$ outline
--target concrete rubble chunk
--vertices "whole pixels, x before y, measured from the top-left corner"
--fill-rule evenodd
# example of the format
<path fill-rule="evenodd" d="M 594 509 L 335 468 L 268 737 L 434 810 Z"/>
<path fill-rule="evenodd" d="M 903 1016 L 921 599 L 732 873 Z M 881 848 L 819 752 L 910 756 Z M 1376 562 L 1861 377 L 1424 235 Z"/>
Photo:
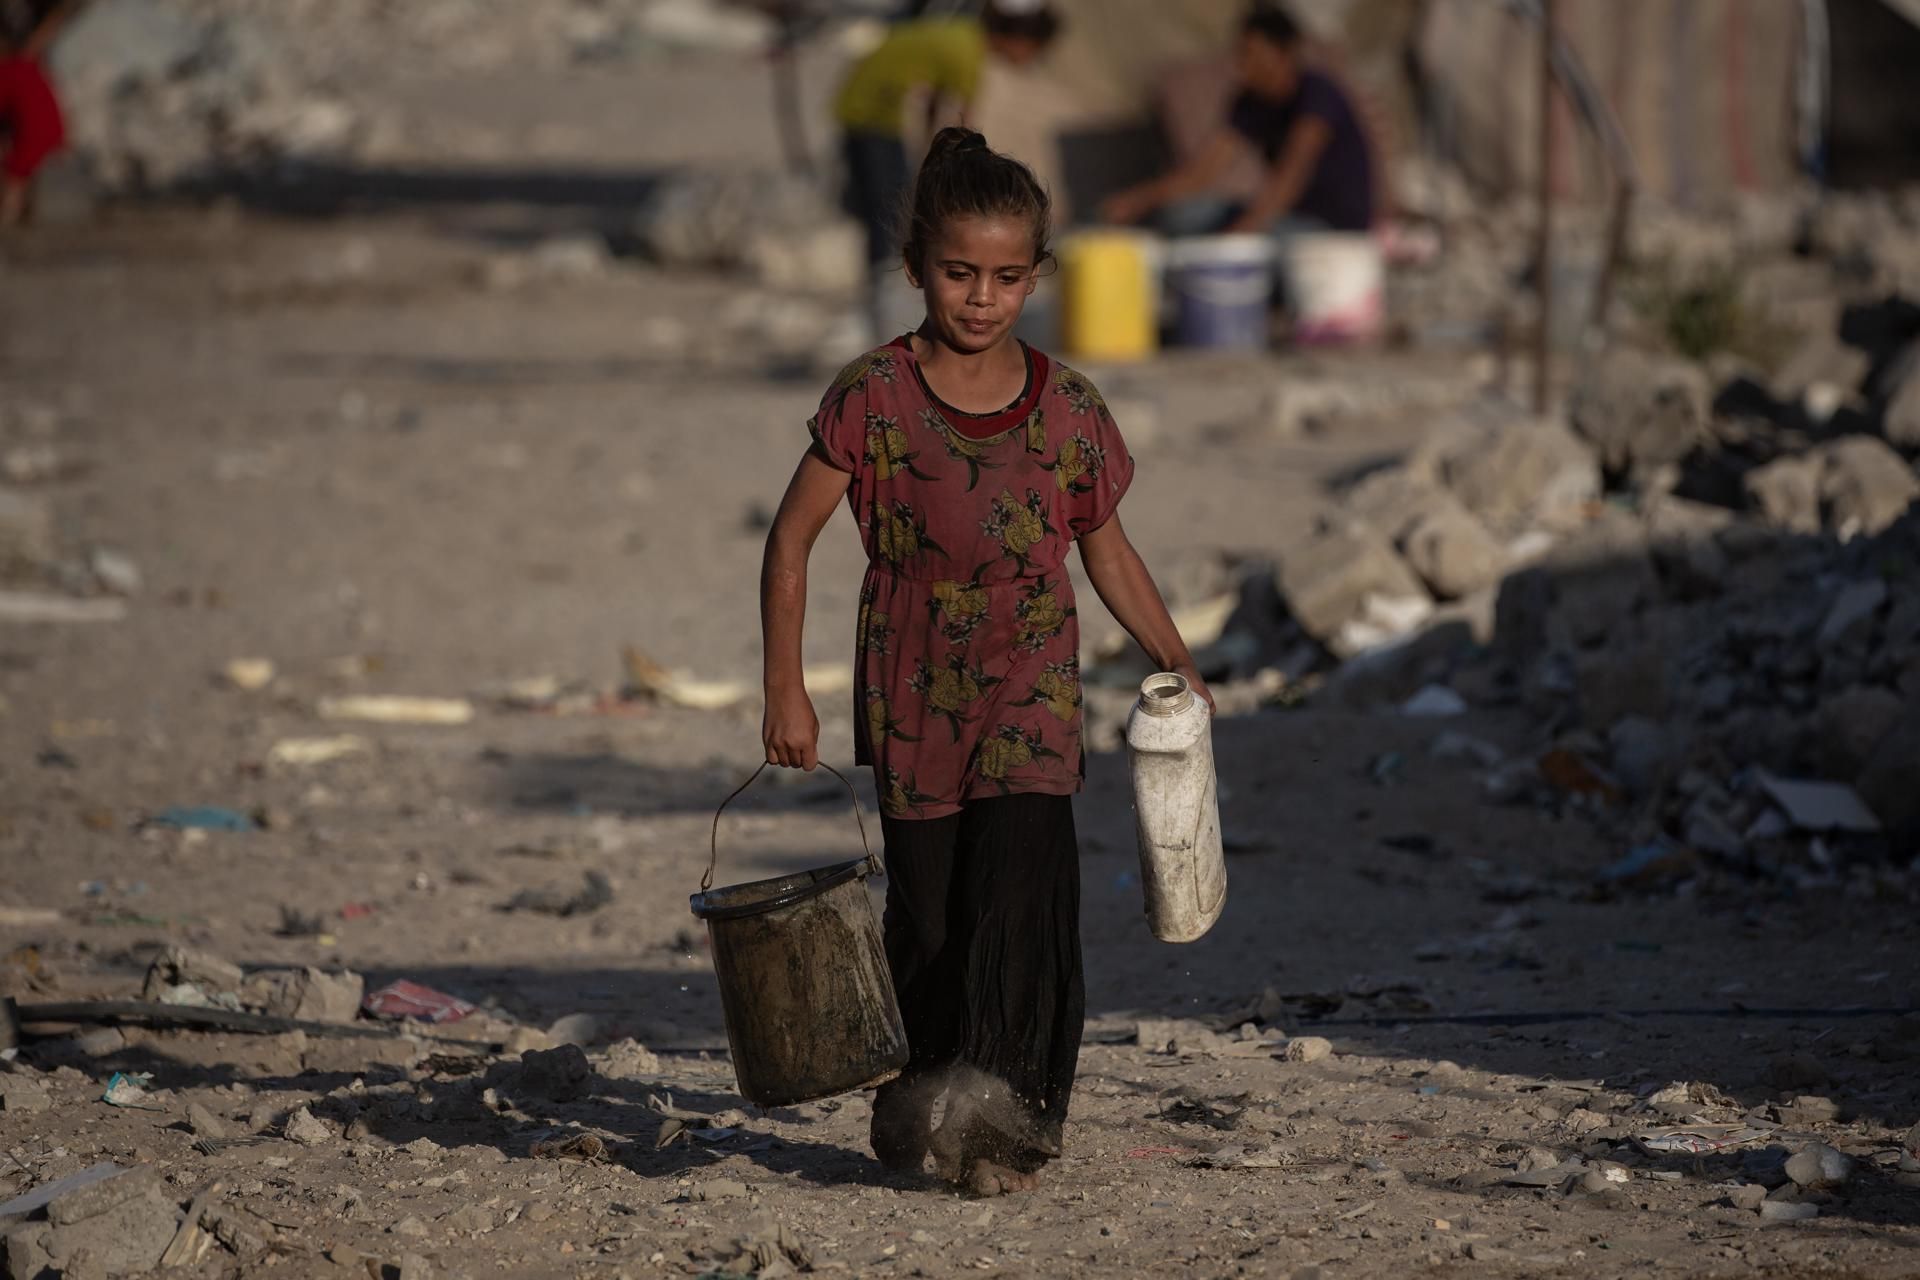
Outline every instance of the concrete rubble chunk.
<path fill-rule="evenodd" d="M 1742 482 L 1748 502 L 1771 524 L 1790 532 L 1810 535 L 1819 533 L 1822 527 L 1821 498 L 1823 467 L 1821 461 L 1812 455 L 1798 455 L 1781 458 L 1748 472 Z"/>
<path fill-rule="evenodd" d="M 564 1044 L 549 1050 L 530 1050 L 521 1055 L 520 1088 L 527 1096 L 557 1102 L 577 1101 L 588 1093 L 593 1077 L 592 1067 L 583 1050 L 577 1045 Z"/>
<path fill-rule="evenodd" d="M 285 1121 L 283 1132 L 286 1138 L 303 1146 L 313 1147 L 325 1145 L 334 1141 L 339 1135 L 334 1126 L 314 1116 L 308 1108 L 302 1107 L 293 1112 Z"/>
<path fill-rule="evenodd" d="M 1791 1222 L 1809 1220 L 1819 1216 L 1819 1206 L 1810 1203 L 1783 1201 L 1769 1199 L 1760 1204 L 1760 1216 L 1763 1222 Z"/>
<path fill-rule="evenodd" d="M 1321 1037 L 1306 1036 L 1292 1038 L 1287 1042 L 1284 1055 L 1286 1061 L 1298 1063 L 1311 1063 L 1320 1061 L 1333 1056 L 1334 1048 L 1330 1041 Z"/>
<path fill-rule="evenodd" d="M 1788 1159 L 1785 1168 L 1788 1177 L 1798 1186 L 1811 1189 L 1828 1189 L 1845 1183 L 1852 1175 L 1854 1164 L 1852 1159 L 1829 1145 L 1817 1142 L 1809 1145 Z"/>
<path fill-rule="evenodd" d="M 1397 544 L 1406 561 L 1438 599 L 1449 600 L 1465 597 L 1498 581 L 1507 564 L 1506 552 L 1492 536 L 1461 504 L 1450 502 L 1437 504 L 1399 532 Z"/>
<path fill-rule="evenodd" d="M 328 1023 L 351 1023 L 358 1017 L 365 992 L 365 979 L 352 971 L 328 972 L 309 966 L 299 970 L 270 970 L 249 975 L 245 985 L 246 1002 L 272 1015 Z"/>
<path fill-rule="evenodd" d="M 1920 495 L 1920 479 L 1898 454 L 1880 440 L 1870 436 L 1854 435 L 1830 442 L 1816 450 L 1821 459 L 1820 497 L 1827 528 L 1844 541 L 1857 536 L 1871 536 L 1886 530 Z"/>
<path fill-rule="evenodd" d="M 92 1265 L 108 1277 L 140 1274 L 155 1269 L 178 1229 L 178 1207 L 160 1188 L 157 1177 L 145 1170 L 135 1170 L 148 1176 L 135 1180 L 130 1175 L 97 1186 L 106 1187 L 125 1181 L 137 1181 L 138 1191 L 97 1210 L 91 1206 L 85 1216 L 61 1221 L 60 1212 L 66 1196 L 48 1208 L 53 1225 L 46 1247 L 56 1266 L 64 1266 L 71 1272 L 82 1255 L 91 1255 Z"/>
<path fill-rule="evenodd" d="M 1424 587 L 1383 538 L 1357 533 L 1335 533 L 1326 535 L 1283 557 L 1276 578 L 1291 615 L 1308 634 L 1324 643 L 1332 641 L 1346 624 L 1365 615 L 1369 598 L 1428 601 Z"/>
<path fill-rule="evenodd" d="M 1595 458 L 1564 424 L 1552 419 L 1513 421 L 1447 455 L 1441 467 L 1447 486 L 1477 516 L 1498 533 L 1513 534 L 1533 523 L 1555 531 L 1574 528 L 1584 521 L 1589 506 L 1601 496 L 1601 473 Z"/>
<path fill-rule="evenodd" d="M 1767 1188 L 1757 1184 L 1745 1184 L 1734 1188 L 1729 1191 L 1727 1198 L 1732 1207 L 1747 1212 L 1758 1212 L 1767 1198 Z"/>
<path fill-rule="evenodd" d="M 7 1280 L 39 1280 L 52 1272 L 53 1263 L 47 1248 L 53 1230 L 46 1223 L 31 1223 L 0 1234 L 0 1276 Z"/>
<path fill-rule="evenodd" d="M 1895 447 L 1909 453 L 1920 452 L 1920 343 L 1915 343 L 1900 357 L 1890 378 L 1891 388 L 1884 411 L 1882 429 L 1884 436 Z"/>
<path fill-rule="evenodd" d="M 1617 475 L 1639 474 L 1686 457 L 1701 440 L 1712 394 L 1704 371 L 1690 361 L 1617 348 L 1590 364 L 1576 383 L 1569 397 L 1568 413 L 1573 429 L 1596 450 L 1603 468 Z"/>
<path fill-rule="evenodd" d="M 43 1113 L 51 1108 L 51 1100 L 44 1087 L 37 1082 L 29 1079 L 5 1076 L 0 1076 L 0 1113 L 15 1115 Z"/>
<path fill-rule="evenodd" d="M 200 1103 L 195 1102 L 188 1105 L 186 1112 L 186 1117 L 193 1132 L 197 1137 L 218 1140 L 227 1138 L 227 1127 L 210 1110 Z"/>
<path fill-rule="evenodd" d="M 149 1001 L 160 1000 L 168 989 L 183 985 L 197 986 L 208 995 L 238 992 L 244 980 L 244 974 L 240 967 L 217 956 L 183 947 L 172 946 L 150 966 L 142 989 L 142 998 Z"/>
<path fill-rule="evenodd" d="M 140 1166 L 69 1191 L 52 1200 L 48 1207 L 48 1218 L 56 1226 L 64 1226 L 103 1214 L 124 1202 L 160 1188 L 158 1176 L 150 1166 Z"/>

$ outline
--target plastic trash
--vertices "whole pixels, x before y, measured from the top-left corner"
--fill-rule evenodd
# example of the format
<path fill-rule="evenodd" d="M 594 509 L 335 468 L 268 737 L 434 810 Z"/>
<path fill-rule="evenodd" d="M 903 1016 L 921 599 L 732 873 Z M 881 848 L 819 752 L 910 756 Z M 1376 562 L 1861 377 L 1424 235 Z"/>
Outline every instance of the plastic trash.
<path fill-rule="evenodd" d="M 233 809 L 215 806 L 173 806 L 156 815 L 150 822 L 151 826 L 180 830 L 201 830 L 231 832 L 246 832 L 255 830 L 257 825 L 252 817 Z"/>
<path fill-rule="evenodd" d="M 436 1024 L 455 1022 L 476 1012 L 477 1006 L 459 998 L 407 980 L 399 980 L 366 996 L 362 1006 L 367 1013 L 376 1017 L 400 1019 L 413 1018 Z"/>
<path fill-rule="evenodd" d="M 1126 730 L 1132 774 L 1142 877 L 1150 926 L 1157 939 L 1170 942 L 1190 942 L 1203 936 L 1220 916 L 1226 900 L 1226 877 L 1211 740 L 1211 710 L 1194 696 L 1185 678 L 1173 673 L 1158 673 L 1146 679 Z"/>

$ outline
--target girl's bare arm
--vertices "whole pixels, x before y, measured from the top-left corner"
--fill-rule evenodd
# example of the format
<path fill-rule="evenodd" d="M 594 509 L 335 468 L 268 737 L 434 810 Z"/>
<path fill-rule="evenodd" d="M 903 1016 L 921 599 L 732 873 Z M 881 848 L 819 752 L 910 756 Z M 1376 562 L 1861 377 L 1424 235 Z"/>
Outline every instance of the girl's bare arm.
<path fill-rule="evenodd" d="M 817 537 L 846 493 L 851 477 L 810 451 L 796 468 L 766 541 L 761 584 L 764 682 L 766 705 L 762 734 L 768 763 L 811 771 L 818 762 L 818 719 L 804 686 L 802 650 L 809 556 Z"/>
<path fill-rule="evenodd" d="M 1128 538 L 1117 515 L 1099 528 L 1079 538 L 1082 562 L 1101 600 L 1159 669 L 1184 675 L 1198 695 L 1213 705 L 1212 694 L 1194 666 L 1190 652 L 1174 624 L 1151 574 Z"/>

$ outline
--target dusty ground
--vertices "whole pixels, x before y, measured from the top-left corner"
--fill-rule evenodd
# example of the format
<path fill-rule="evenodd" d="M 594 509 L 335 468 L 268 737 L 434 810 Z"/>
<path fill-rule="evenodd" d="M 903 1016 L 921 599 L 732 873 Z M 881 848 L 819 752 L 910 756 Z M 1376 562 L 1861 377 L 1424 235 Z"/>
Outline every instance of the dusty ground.
<path fill-rule="evenodd" d="M 239 215 L 141 214 L 99 231 L 48 231 L 7 249 L 0 273 L 0 386 L 19 445 L 52 418 L 52 442 L 85 473 L 48 483 L 67 548 L 121 547 L 146 577 L 124 623 L 0 629 L 0 905 L 57 910 L 59 922 L 0 929 L 25 1001 L 130 995 L 162 946 L 186 943 L 250 966 L 313 965 L 427 982 L 490 1006 L 446 1034 L 485 1037 L 583 1012 L 598 1020 L 589 1098 L 495 1110 L 481 1092 L 514 1072 L 380 1042 L 153 1033 L 32 1043 L 12 1069 L 48 1085 L 50 1112 L 0 1115 L 0 1197 L 104 1159 L 154 1164 L 183 1201 L 214 1177 L 273 1247 L 275 1275 L 358 1275 L 357 1253 L 394 1263 L 413 1253 L 448 1275 L 645 1276 L 749 1271 L 734 1242 L 784 1222 L 820 1269 L 863 1275 L 1698 1275 L 1920 1275 L 1920 1191 L 1894 1176 L 1896 1139 L 1920 1118 L 1915 1018 L 1920 982 L 1911 906 L 1723 881 L 1681 898 L 1595 895 L 1592 874 L 1619 852 L 1581 817 L 1483 805 L 1466 767 L 1429 758 L 1432 722 L 1307 709 L 1230 718 L 1216 737 L 1233 855 L 1228 913 L 1205 941 L 1178 949 L 1153 942 L 1141 919 L 1122 760 L 1099 756 L 1082 807 L 1091 1023 L 1066 1156 L 1038 1192 L 987 1205 L 884 1172 L 866 1155 L 864 1097 L 747 1116 L 734 1137 L 655 1150 L 654 1093 L 706 1114 L 737 1108 L 712 972 L 685 901 L 699 878 L 711 808 L 757 761 L 757 708 L 560 717 L 496 709 L 459 728 L 336 726 L 316 717 L 319 697 L 351 691 L 466 696 L 529 675 L 616 684 L 622 645 L 708 678 L 756 678 L 758 527 L 799 451 L 818 379 L 775 380 L 738 344 L 674 345 L 663 319 L 694 328 L 725 311 L 730 285 L 634 269 L 501 293 L 473 283 L 490 227 L 523 214 L 440 210 L 296 225 Z M 1243 424 L 1278 366 L 1177 361 L 1094 375 L 1116 399 L 1154 407 L 1126 520 L 1155 565 L 1218 548 L 1271 553 L 1309 528 L 1328 478 L 1411 445 L 1419 420 L 1286 444 Z M 722 830 L 725 880 L 850 857 L 859 842 L 830 778 L 765 783 Z M 1674 1080 L 1710 1086 L 1679 1109 L 1722 1120 L 1797 1094 L 1832 1098 L 1839 1120 L 1792 1112 L 1774 1140 L 1705 1160 L 1642 1157 L 1625 1138 L 1652 1119 L 1643 1096 Z M 1769 1227 L 1722 1197 L 1816 1135 L 1855 1155 L 1859 1172 L 1811 1220 Z M 849 645 L 859 549 L 842 518 L 817 553 L 808 658 L 831 664 Z M 182 1121 L 197 1101 L 242 1131 L 274 1133 L 297 1107 L 360 1126 L 313 1148 L 283 1140 L 200 1155 Z M 1601 1196 L 1496 1185 L 1534 1150 L 1617 1162 L 1628 1178 Z M 614 903 L 571 920 L 499 908 L 521 889 L 576 885 L 589 869 L 612 879 Z M 197 837 L 141 828 L 144 818 L 186 803 L 263 814 L 263 830 Z M 277 740 L 359 732 L 370 753 L 310 769 L 264 763 Z M 113 1070 L 151 1070 L 164 1112 L 112 1109 L 99 1096 Z M 598 1165 L 532 1159 L 531 1143 L 576 1128 L 607 1141 Z M 1174 1027 L 1177 1053 L 1142 1018 L 1266 1024 L 1249 1048 Z M 224 686 L 219 671 L 239 657 L 270 657 L 280 676 L 255 694 Z M 851 755 L 841 693 L 821 698 L 829 760 Z M 1336 1053 L 1310 1064 L 1278 1058 L 1280 1035 L 1329 1037 Z M 1193 1167 L 1222 1145 L 1267 1152 L 1272 1168 Z M 1526 722 L 1478 712 L 1463 727 L 1517 746 Z M 279 937 L 283 905 L 322 916 L 327 937 Z M 1464 357 L 1375 357 L 1380 378 Z M 1407 763 L 1387 786 L 1368 763 L 1395 750 Z M 265 1270 L 218 1250 L 203 1273 Z"/>

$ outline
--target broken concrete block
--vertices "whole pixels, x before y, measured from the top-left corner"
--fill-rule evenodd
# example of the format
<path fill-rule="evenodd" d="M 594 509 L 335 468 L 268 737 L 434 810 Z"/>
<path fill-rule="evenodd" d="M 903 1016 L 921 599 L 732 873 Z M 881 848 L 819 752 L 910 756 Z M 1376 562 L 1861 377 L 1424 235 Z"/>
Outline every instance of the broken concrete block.
<path fill-rule="evenodd" d="M 1852 1176 L 1854 1160 L 1825 1143 L 1816 1142 L 1809 1145 L 1788 1159 L 1785 1168 L 1788 1177 L 1799 1187 L 1814 1189 L 1825 1189 L 1842 1185 Z"/>
<path fill-rule="evenodd" d="M 1551 419 L 1515 421 L 1449 454 L 1441 466 L 1447 485 L 1468 508 L 1497 532 L 1511 534 L 1532 523 L 1559 530 L 1578 526 L 1586 517 L 1588 505 L 1598 500 L 1602 489 L 1600 469 L 1593 455 L 1563 424 Z"/>
<path fill-rule="evenodd" d="M 155 1269 L 179 1226 L 177 1205 L 166 1195 L 152 1170 L 144 1167 L 65 1195 L 51 1203 L 48 1211 L 52 1229 L 45 1247 L 55 1266 L 72 1271 L 78 1258 L 90 1254 L 92 1265 L 108 1277 L 137 1274 Z"/>
<path fill-rule="evenodd" d="M 1821 494 L 1823 467 L 1819 459 L 1808 455 L 1781 458 L 1747 473 L 1742 482 L 1749 502 L 1769 523 L 1794 533 L 1817 534 L 1821 529 Z"/>
<path fill-rule="evenodd" d="M 197 1137 L 216 1140 L 228 1137 L 226 1126 L 209 1110 L 198 1102 L 187 1105 L 186 1117 L 193 1132 Z"/>
<path fill-rule="evenodd" d="M 237 993 L 245 976 L 240 967 L 217 956 L 174 945 L 150 965 L 142 991 L 142 1000 L 159 1001 L 169 989 L 183 985 L 195 986 L 208 996 L 226 993 Z"/>
<path fill-rule="evenodd" d="M 46 1248 L 53 1229 L 45 1223 L 34 1223 L 17 1227 L 0 1236 L 0 1277 L 4 1280 L 39 1280 L 52 1270 L 52 1259 Z"/>
<path fill-rule="evenodd" d="M 1507 564 L 1505 552 L 1489 533 L 1464 507 L 1453 501 L 1434 505 L 1397 535 L 1398 546 L 1406 561 L 1440 600 L 1463 598 L 1498 581 Z"/>
<path fill-rule="evenodd" d="M 1575 432 L 1595 449 L 1604 468 L 1615 475 L 1644 474 L 1657 467 L 1683 459 L 1701 442 L 1712 393 L 1705 372 L 1692 362 L 1625 349 L 1615 349 L 1602 356 L 1584 371 L 1569 396 L 1568 413 Z"/>
<path fill-rule="evenodd" d="M 1830 442 L 1815 451 L 1822 460 L 1820 497 L 1827 527 L 1843 540 L 1878 534 L 1898 519 L 1920 494 L 1920 479 L 1890 447 L 1872 436 L 1854 435 Z"/>
<path fill-rule="evenodd" d="M 1364 614 L 1369 596 L 1389 600 L 1415 599 L 1427 603 L 1427 591 L 1384 539 L 1361 533 L 1328 534 L 1283 557 L 1277 575 L 1278 585 L 1292 616 L 1306 632 L 1325 643 L 1331 641 L 1346 623 Z"/>
<path fill-rule="evenodd" d="M 51 1101 L 46 1091 L 38 1082 L 21 1077 L 0 1076 L 0 1111 L 12 1115 L 43 1113 L 51 1108 Z"/>
<path fill-rule="evenodd" d="M 1287 1042 L 1284 1055 L 1287 1061 L 1298 1063 L 1310 1063 L 1320 1061 L 1332 1056 L 1334 1049 L 1330 1041 L 1324 1038 L 1308 1036 L 1291 1038 Z"/>
<path fill-rule="evenodd" d="M 525 1052 L 521 1058 L 520 1090 L 527 1096 L 557 1102 L 576 1101 L 587 1094 L 593 1075 L 591 1066 L 583 1050 L 576 1045 L 565 1044 L 550 1050 Z"/>
<path fill-rule="evenodd" d="M 335 1126 L 312 1115 L 311 1111 L 304 1107 L 292 1112 L 284 1124 L 283 1133 L 286 1138 L 301 1145 L 311 1147 L 325 1145 L 332 1142 L 339 1136 Z"/>
<path fill-rule="evenodd" d="M 1726 1197 L 1733 1208 L 1748 1212 L 1758 1212 L 1767 1197 L 1767 1188 L 1757 1184 L 1745 1184 L 1732 1188 Z"/>
<path fill-rule="evenodd" d="M 259 1002 L 268 1013 L 304 1020 L 347 1024 L 357 1019 L 365 992 L 365 982 L 362 976 L 351 971 L 327 972 L 309 966 L 299 970 L 274 971 L 270 974 L 255 974 L 248 981 L 249 993 L 265 995 Z"/>

